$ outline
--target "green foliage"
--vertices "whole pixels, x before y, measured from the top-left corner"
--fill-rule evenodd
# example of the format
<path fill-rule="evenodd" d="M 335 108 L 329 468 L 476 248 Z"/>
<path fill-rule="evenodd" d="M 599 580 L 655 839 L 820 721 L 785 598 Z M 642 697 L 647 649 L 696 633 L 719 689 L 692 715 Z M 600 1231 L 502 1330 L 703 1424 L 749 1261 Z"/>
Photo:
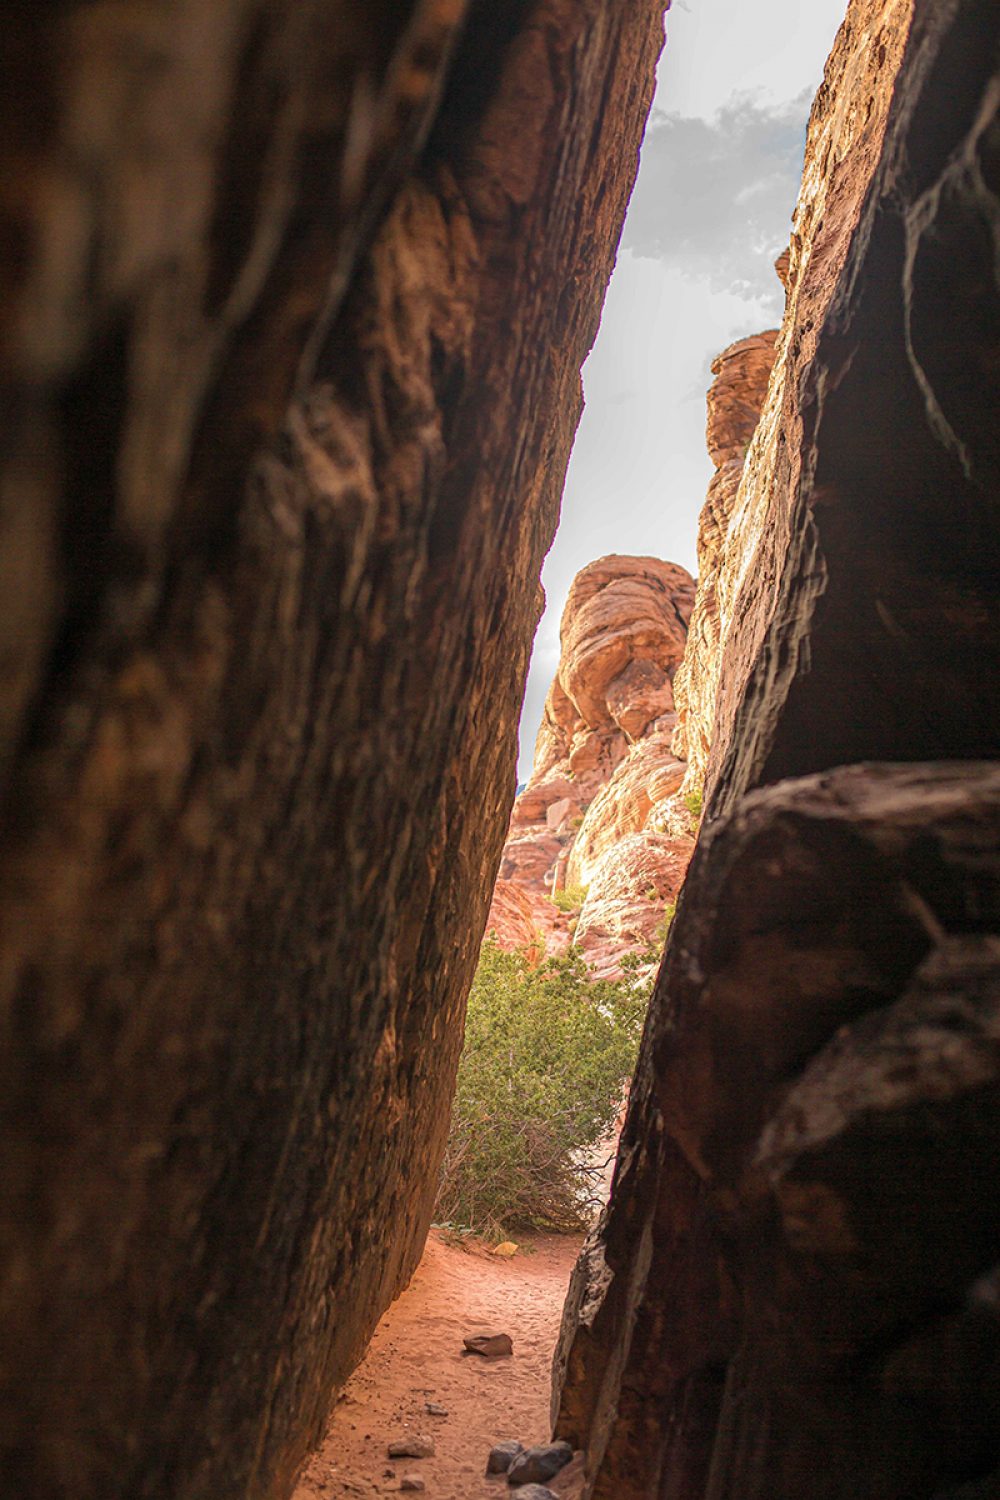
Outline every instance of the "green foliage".
<path fill-rule="evenodd" d="M 676 913 L 676 903 L 669 903 L 665 909 L 663 918 L 658 924 L 654 931 L 654 936 L 657 946 L 662 947 L 666 942 L 672 922 Z"/>
<path fill-rule="evenodd" d="M 562 912 L 579 912 L 584 902 L 587 892 L 587 886 L 573 886 L 552 894 L 551 899 L 554 905 Z"/>
<path fill-rule="evenodd" d="M 465 1040 L 435 1216 L 438 1221 L 470 1227 L 486 1235 L 533 1228 L 564 1230 L 579 1228 L 585 1217 L 589 1186 L 598 1170 L 586 1162 L 612 1129 L 626 1083 L 633 1069 L 648 998 L 648 983 L 595 981 L 578 953 L 531 968 L 523 955 L 506 953 L 490 940 L 484 944 L 469 1000 Z"/>
<path fill-rule="evenodd" d="M 685 804 L 694 821 L 697 822 L 701 817 L 703 801 L 701 790 L 693 790 L 684 797 Z"/>

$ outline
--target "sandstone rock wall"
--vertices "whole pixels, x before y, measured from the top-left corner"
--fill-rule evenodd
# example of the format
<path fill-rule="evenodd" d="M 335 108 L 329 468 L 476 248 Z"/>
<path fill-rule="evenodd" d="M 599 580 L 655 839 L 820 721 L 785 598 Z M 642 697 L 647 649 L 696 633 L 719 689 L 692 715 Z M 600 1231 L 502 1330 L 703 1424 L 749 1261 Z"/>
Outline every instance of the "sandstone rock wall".
<path fill-rule="evenodd" d="M 997 393 L 992 362 L 998 314 L 1000 16 L 981 0 L 917 0 L 912 9 L 860 0 L 850 7 L 814 110 L 790 267 L 789 304 L 763 420 L 750 447 L 716 583 L 721 647 L 708 772 L 709 808 L 656 986 L 606 1218 L 576 1270 L 556 1364 L 555 1431 L 587 1449 L 588 1495 L 705 1500 L 985 1500 L 1000 1491 L 998 1261 L 1000 876 L 996 754 L 1000 744 Z"/>
<path fill-rule="evenodd" d="M 686 787 L 693 792 L 703 790 L 714 724 L 714 710 L 728 621 L 720 615 L 719 586 L 727 539 L 749 449 L 765 402 L 775 357 L 776 331 L 769 331 L 737 342 L 718 356 L 711 366 L 715 379 L 708 393 L 707 447 L 716 467 L 699 520 L 697 544 L 698 586 L 684 658 L 675 678 L 677 721 L 673 743 L 675 754 L 687 763 Z"/>
<path fill-rule="evenodd" d="M 680 750 L 692 765 L 688 784 L 711 791 L 730 740 L 737 705 L 775 610 L 778 584 L 789 539 L 789 508 L 809 443 L 803 432 L 798 378 L 815 354 L 817 336 L 861 215 L 865 193 L 880 156 L 894 82 L 908 30 L 913 0 L 868 0 L 850 5 L 811 113 L 801 189 L 794 216 L 790 250 L 780 269 L 786 288 L 786 314 L 777 337 L 766 333 L 737 346 L 721 357 L 720 376 L 730 364 L 734 378 L 766 399 L 758 424 L 746 407 L 724 400 L 710 416 L 710 452 L 719 466 L 699 528 L 699 579 L 702 595 L 694 617 L 692 657 L 679 678 Z M 775 373 L 768 384 L 770 360 Z"/>
<path fill-rule="evenodd" d="M 599 974 L 612 974 L 621 955 L 652 942 L 679 888 L 693 845 L 693 818 L 676 797 L 686 769 L 670 749 L 675 723 L 672 682 L 683 655 L 695 584 L 682 567 L 653 558 L 612 555 L 587 565 L 573 581 L 561 623 L 561 656 L 540 726 L 531 777 L 515 802 L 501 864 L 501 877 L 487 924 L 503 945 L 524 946 L 523 908 L 530 907 L 536 936 L 549 953 L 562 951 L 572 939 Z M 549 897 L 561 891 L 576 892 L 583 901 L 578 912 L 557 911 Z M 512 885 L 520 892 L 521 908 L 515 915 L 509 902 Z"/>
<path fill-rule="evenodd" d="M 508 947 L 540 942 L 549 953 L 562 951 L 572 939 L 599 973 L 613 973 L 622 954 L 660 944 L 694 846 L 709 748 L 708 731 L 719 677 L 721 628 L 716 594 L 723 546 L 746 455 L 767 393 L 777 334 L 771 331 L 735 343 L 716 359 L 708 398 L 707 447 L 717 467 L 699 520 L 697 590 L 685 570 L 651 558 L 607 557 L 587 566 L 574 581 L 562 619 L 560 664 L 548 695 L 530 779 L 516 802 L 488 927 Z M 547 897 L 566 888 L 583 896 L 578 916 L 556 911 Z"/>
<path fill-rule="evenodd" d="M 428 1222 L 469 982 L 512 800 L 516 718 L 539 601 L 538 579 L 580 404 L 579 368 L 593 337 L 632 178 L 662 35 L 661 4 L 510 0 L 489 7 L 445 0 L 359 6 L 292 0 L 12 6 L 4 17 L 4 253 L 0 724 L 4 783 L 2 1025 L 2 1460 L 6 1486 L 24 1500 L 252 1500 L 283 1495 L 379 1312 L 410 1272 Z"/>

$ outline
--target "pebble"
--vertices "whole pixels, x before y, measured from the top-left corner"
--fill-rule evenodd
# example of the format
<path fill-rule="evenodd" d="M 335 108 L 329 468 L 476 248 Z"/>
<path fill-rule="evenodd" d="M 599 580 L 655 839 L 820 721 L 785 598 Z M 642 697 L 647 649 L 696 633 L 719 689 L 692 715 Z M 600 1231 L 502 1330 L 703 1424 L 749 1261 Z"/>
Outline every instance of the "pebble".
<path fill-rule="evenodd" d="M 425 1409 L 430 1415 L 445 1417 L 449 1415 L 448 1409 L 444 1406 L 434 1402 L 429 1401 L 425 1403 Z"/>
<path fill-rule="evenodd" d="M 404 1474 L 401 1479 L 400 1486 L 401 1491 L 409 1491 L 411 1492 L 424 1491 L 426 1486 L 423 1478 L 415 1475 L 408 1474 Z"/>
<path fill-rule="evenodd" d="M 518 1492 L 520 1500 L 559 1500 L 558 1496 L 550 1489 L 542 1484 L 530 1483 L 521 1487 Z"/>
<path fill-rule="evenodd" d="M 435 1445 L 433 1439 L 423 1434 L 417 1434 L 390 1442 L 388 1446 L 388 1456 L 393 1459 L 408 1457 L 413 1458 L 423 1458 L 433 1456 L 435 1452 Z"/>

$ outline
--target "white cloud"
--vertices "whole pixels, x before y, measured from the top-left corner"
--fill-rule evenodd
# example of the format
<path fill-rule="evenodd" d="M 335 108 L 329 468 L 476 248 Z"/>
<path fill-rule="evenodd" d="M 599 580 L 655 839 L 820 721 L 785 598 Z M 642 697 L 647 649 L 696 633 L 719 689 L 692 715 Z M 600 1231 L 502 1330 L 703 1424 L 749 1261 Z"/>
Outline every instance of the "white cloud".
<path fill-rule="evenodd" d="M 791 216 L 801 172 L 810 96 L 804 92 L 792 101 L 774 106 L 746 96 L 736 98 L 709 120 L 657 112 L 650 121 L 643 147 L 642 166 L 626 224 L 623 243 L 639 256 L 655 258 L 691 277 L 705 278 L 714 291 L 728 290 L 743 298 L 764 299 L 778 318 L 783 296 L 773 269 L 774 258 L 787 246 Z"/>

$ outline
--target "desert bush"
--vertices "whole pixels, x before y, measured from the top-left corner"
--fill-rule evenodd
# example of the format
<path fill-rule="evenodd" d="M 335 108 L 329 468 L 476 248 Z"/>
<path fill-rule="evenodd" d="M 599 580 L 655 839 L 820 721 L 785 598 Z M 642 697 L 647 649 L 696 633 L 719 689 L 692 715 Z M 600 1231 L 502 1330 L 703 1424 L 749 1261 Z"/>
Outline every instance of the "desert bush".
<path fill-rule="evenodd" d="M 582 907 L 587 894 L 587 886 L 573 886 L 553 893 L 550 898 L 552 902 L 560 911 L 570 913 L 579 912 Z"/>
<path fill-rule="evenodd" d="M 672 922 L 676 913 L 676 903 L 672 902 L 666 905 L 663 917 L 656 927 L 654 933 L 655 944 L 661 949 L 666 942 Z"/>
<path fill-rule="evenodd" d="M 596 1146 L 610 1134 L 635 1060 L 649 989 L 632 977 L 619 982 L 594 981 L 578 952 L 533 968 L 523 955 L 507 953 L 489 940 L 484 944 L 469 1001 L 465 1040 L 435 1216 L 438 1221 L 488 1234 L 520 1231 L 529 1228 L 565 1231 L 579 1228 L 586 1218 L 591 1185 L 599 1170 L 591 1164 Z"/>

